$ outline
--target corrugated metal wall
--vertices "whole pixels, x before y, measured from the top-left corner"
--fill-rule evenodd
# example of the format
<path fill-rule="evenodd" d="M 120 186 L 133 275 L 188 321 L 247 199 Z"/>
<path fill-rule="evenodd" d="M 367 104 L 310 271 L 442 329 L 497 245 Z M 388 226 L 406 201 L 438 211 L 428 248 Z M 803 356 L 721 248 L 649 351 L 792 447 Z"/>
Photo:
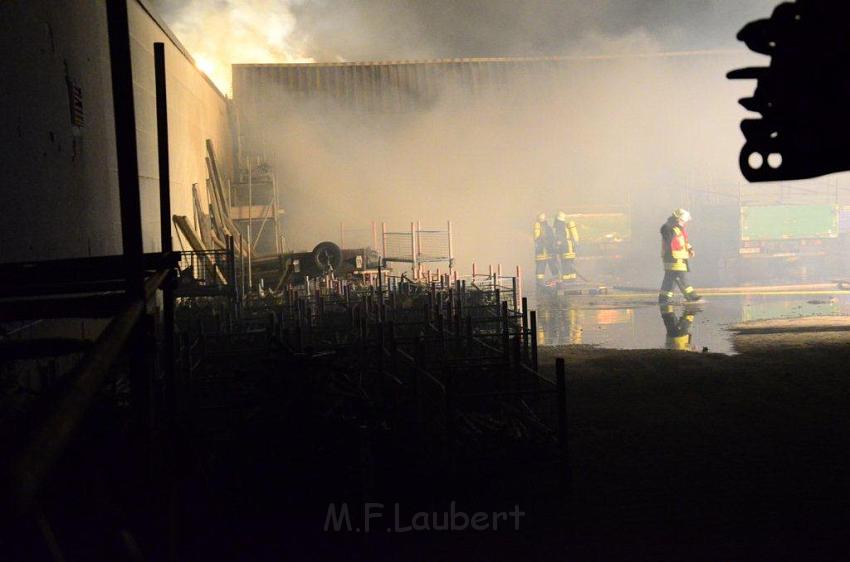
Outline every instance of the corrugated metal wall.
<path fill-rule="evenodd" d="M 312 100 L 335 107 L 342 107 L 348 110 L 372 112 L 400 112 L 421 110 L 434 103 L 441 93 L 452 92 L 478 94 L 503 86 L 515 79 L 538 81 L 564 67 L 570 59 L 553 57 L 520 59 L 453 59 L 449 60 L 358 63 L 280 64 L 242 64 L 233 66 L 233 88 L 235 101 L 246 115 L 255 115 L 262 110 L 261 105 L 282 97 L 295 101 Z M 545 86 L 545 78 L 540 85 Z"/>

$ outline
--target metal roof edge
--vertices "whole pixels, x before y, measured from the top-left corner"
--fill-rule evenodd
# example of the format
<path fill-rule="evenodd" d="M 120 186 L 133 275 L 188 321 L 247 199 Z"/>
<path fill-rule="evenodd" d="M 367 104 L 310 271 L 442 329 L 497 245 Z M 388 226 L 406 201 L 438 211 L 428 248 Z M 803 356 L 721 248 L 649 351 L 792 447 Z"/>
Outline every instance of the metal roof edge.
<path fill-rule="evenodd" d="M 140 6 L 163 32 L 177 49 L 192 65 L 195 71 L 199 73 L 223 100 L 228 101 L 227 97 L 210 78 L 209 76 L 198 68 L 195 60 L 189 52 L 151 6 L 148 0 L 135 0 Z"/>
<path fill-rule="evenodd" d="M 654 58 L 727 55 L 739 55 L 749 53 L 744 49 L 715 49 L 709 50 L 670 51 L 638 53 L 588 55 L 567 55 L 520 57 L 483 57 L 461 58 L 425 59 L 410 59 L 379 61 L 302 62 L 274 63 L 234 63 L 231 67 L 331 67 L 429 64 L 486 63 L 548 62 L 566 62 L 588 60 L 607 60 L 637 58 Z"/>

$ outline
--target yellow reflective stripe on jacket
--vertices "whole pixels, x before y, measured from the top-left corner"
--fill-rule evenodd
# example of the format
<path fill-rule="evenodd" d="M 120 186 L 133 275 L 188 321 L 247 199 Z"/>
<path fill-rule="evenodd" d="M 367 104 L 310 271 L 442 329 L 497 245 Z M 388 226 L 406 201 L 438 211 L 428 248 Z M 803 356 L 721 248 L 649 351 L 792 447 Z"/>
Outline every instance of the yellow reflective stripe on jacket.
<path fill-rule="evenodd" d="M 535 222 L 534 227 L 534 239 L 537 240 L 541 238 L 542 234 L 542 226 L 540 222 Z"/>
<path fill-rule="evenodd" d="M 577 227 L 574 221 L 569 221 L 567 225 L 567 229 L 569 234 L 570 241 L 579 242 L 579 236 Z"/>
<path fill-rule="evenodd" d="M 681 259 L 676 259 L 675 261 L 671 262 L 664 261 L 664 267 L 666 271 L 688 271 L 688 266 L 685 260 Z"/>

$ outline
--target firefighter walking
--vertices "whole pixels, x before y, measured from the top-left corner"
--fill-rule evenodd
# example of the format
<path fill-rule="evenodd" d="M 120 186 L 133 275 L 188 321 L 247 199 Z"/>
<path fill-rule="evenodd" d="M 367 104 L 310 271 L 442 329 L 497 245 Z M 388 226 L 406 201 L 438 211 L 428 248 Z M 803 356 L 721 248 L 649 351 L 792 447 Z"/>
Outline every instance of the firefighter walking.
<path fill-rule="evenodd" d="M 560 261 L 560 277 L 561 281 L 572 281 L 576 280 L 577 274 L 575 266 L 576 253 L 575 252 L 575 246 L 579 240 L 578 230 L 574 221 L 570 220 L 564 211 L 559 211 L 554 222 L 553 227 L 555 238 L 555 245 L 557 254 Z"/>
<path fill-rule="evenodd" d="M 559 274 L 557 256 L 555 252 L 555 236 L 552 228 L 548 223 L 547 218 L 545 213 L 539 213 L 533 227 L 535 250 L 535 259 L 536 281 L 538 286 L 544 285 L 547 266 L 549 267 L 551 274 L 557 278 Z"/>
<path fill-rule="evenodd" d="M 659 295 L 659 304 L 669 303 L 674 295 L 673 288 L 677 285 L 687 301 L 691 302 L 700 300 L 699 296 L 687 280 L 687 274 L 690 270 L 689 261 L 694 255 L 694 251 L 688 239 L 686 225 L 692 218 L 686 209 L 675 209 L 660 230 L 662 239 L 662 258 L 665 272 Z"/>

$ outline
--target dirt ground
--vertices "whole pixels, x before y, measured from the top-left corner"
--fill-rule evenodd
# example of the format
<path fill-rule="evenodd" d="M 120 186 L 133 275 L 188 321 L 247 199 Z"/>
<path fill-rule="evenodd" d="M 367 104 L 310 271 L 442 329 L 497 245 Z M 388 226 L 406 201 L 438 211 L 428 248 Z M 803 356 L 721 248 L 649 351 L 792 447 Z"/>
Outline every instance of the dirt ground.
<path fill-rule="evenodd" d="M 816 343 L 798 334 L 771 335 L 755 340 L 737 356 L 660 350 L 616 350 L 579 346 L 540 348 L 543 372 L 553 374 L 555 357 L 566 359 L 570 457 L 573 470 L 573 510 L 580 515 L 574 529 L 592 544 L 611 546 L 606 537 L 615 536 L 637 556 L 669 558 L 674 544 L 688 544 L 679 554 L 695 560 L 701 552 L 709 559 L 833 559 L 848 552 L 845 536 L 850 520 L 850 368 L 850 346 L 846 343 Z M 797 346 L 769 346 L 772 338 L 798 337 Z"/>

